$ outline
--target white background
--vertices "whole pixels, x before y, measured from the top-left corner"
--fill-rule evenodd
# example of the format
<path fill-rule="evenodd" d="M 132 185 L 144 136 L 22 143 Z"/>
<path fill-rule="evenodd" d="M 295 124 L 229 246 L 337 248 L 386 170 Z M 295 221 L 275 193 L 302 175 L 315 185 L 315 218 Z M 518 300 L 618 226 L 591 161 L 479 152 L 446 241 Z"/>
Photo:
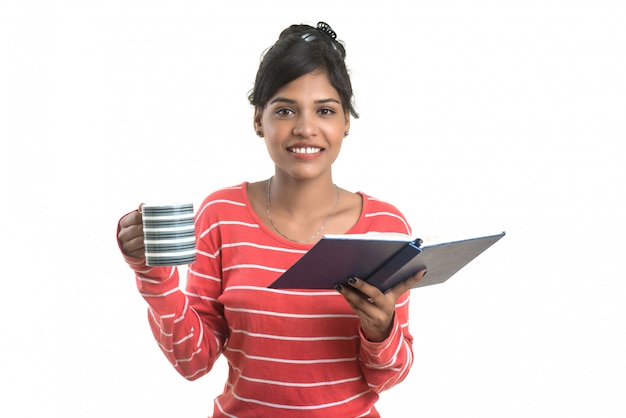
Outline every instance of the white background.
<path fill-rule="evenodd" d="M 268 178 L 273 167 L 262 143 L 254 134 L 248 96 L 261 54 L 290 23 L 328 21 L 346 43 L 360 119 L 354 122 L 334 171 L 337 184 L 393 202 L 407 215 L 417 235 L 507 231 L 507 236 L 446 284 L 413 291 L 411 312 L 416 364 L 406 382 L 383 394 L 379 407 L 386 417 L 620 417 L 626 415 L 626 277 L 624 270 L 626 123 L 626 8 L 622 0 L 427 1 L 228 1 L 0 1 L 0 85 L 2 288 L 1 380 L 3 389 L 0 415 L 8 417 L 207 417 L 226 377 L 223 363 L 199 381 L 189 383 L 174 373 L 151 338 L 142 301 L 114 240 L 117 220 L 144 200 L 199 200 L 216 188 Z"/>

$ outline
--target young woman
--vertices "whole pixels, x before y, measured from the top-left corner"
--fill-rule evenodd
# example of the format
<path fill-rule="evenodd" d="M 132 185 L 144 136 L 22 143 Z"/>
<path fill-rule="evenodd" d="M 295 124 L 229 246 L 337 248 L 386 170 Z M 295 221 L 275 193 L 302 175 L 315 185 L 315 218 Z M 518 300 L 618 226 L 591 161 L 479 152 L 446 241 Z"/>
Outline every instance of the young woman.
<path fill-rule="evenodd" d="M 359 117 L 352 105 L 353 93 L 345 62 L 345 50 L 330 27 L 321 21 L 317 26 L 293 25 L 283 31 L 274 46 L 267 51 L 260 65 L 250 100 L 255 110 L 253 122 L 256 134 L 265 139 L 270 157 L 275 162 L 275 172 L 269 179 L 252 183 L 247 182 L 211 193 L 196 213 L 197 259 L 189 268 L 186 290 L 180 290 L 176 267 L 146 267 L 140 211 L 135 211 L 121 218 L 118 228 L 118 242 L 126 261 L 135 272 L 137 285 L 149 306 L 149 322 L 161 350 L 180 374 L 191 381 L 209 372 L 220 354 L 228 359 L 229 373 L 224 392 L 214 400 L 214 417 L 291 417 L 295 416 L 376 417 L 375 403 L 379 393 L 405 379 L 412 364 L 412 338 L 408 329 L 408 290 L 424 275 L 424 270 L 384 293 L 355 277 L 348 284 L 324 291 L 302 291 L 267 289 L 272 283 L 326 233 L 411 232 L 404 216 L 393 206 L 362 193 L 352 193 L 333 184 L 332 167 L 350 127 L 350 116 Z"/>

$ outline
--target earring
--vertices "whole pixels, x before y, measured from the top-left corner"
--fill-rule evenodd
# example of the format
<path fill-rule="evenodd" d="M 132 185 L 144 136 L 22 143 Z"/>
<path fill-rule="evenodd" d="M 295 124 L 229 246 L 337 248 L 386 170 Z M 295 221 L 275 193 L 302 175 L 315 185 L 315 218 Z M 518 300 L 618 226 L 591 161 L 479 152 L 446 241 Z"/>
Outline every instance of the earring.
<path fill-rule="evenodd" d="M 344 135 L 347 137 L 349 135 L 349 131 L 345 131 Z"/>
<path fill-rule="evenodd" d="M 261 137 L 263 136 L 263 132 L 261 130 L 257 130 L 256 133 L 257 136 Z"/>

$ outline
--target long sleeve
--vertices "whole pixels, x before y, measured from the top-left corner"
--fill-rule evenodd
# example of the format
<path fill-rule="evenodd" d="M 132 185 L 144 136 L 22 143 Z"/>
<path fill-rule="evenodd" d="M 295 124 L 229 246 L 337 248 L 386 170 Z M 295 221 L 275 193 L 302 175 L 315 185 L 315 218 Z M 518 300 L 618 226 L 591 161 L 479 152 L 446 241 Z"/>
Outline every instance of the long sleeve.
<path fill-rule="evenodd" d="M 408 317 L 409 293 L 407 292 L 397 301 L 392 331 L 389 337 L 381 342 L 372 342 L 366 339 L 361 331 L 361 343 L 359 357 L 365 378 L 372 390 L 379 393 L 390 388 L 404 380 L 408 374 L 413 362 L 413 356 L 412 345 L 413 339 L 408 329 Z"/>
<path fill-rule="evenodd" d="M 218 304 L 204 304 L 208 307 L 201 313 L 191 305 L 190 299 L 179 287 L 178 269 L 174 267 L 149 267 L 141 260 L 125 257 L 126 261 L 135 272 L 137 288 L 148 304 L 148 318 L 152 332 L 159 346 L 169 361 L 182 376 L 190 380 L 196 379 L 209 372 L 223 349 L 227 333 L 227 328 Z"/>

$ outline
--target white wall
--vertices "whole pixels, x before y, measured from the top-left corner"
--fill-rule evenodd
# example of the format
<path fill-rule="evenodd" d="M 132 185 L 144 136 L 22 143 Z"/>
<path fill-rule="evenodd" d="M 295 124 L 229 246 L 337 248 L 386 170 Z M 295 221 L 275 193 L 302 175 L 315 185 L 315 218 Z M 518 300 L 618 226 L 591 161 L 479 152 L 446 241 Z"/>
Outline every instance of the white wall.
<path fill-rule="evenodd" d="M 254 134 L 247 97 L 261 53 L 290 23 L 328 21 L 346 43 L 361 120 L 355 121 L 334 172 L 338 184 L 394 202 L 408 216 L 417 234 L 508 231 L 506 237 L 447 284 L 413 292 L 411 314 L 416 362 L 408 381 L 384 394 L 379 406 L 385 416 L 464 417 L 625 416 L 626 278 L 624 270 L 626 123 L 626 31 L 623 24 L 626 8 L 622 1 L 557 1 L 411 2 L 407 1 L 225 2 L 109 0 L 105 1 L 0 1 L 0 110 L 3 272 L 2 386 L 1 416 L 118 417 L 206 417 L 224 380 L 223 362 L 212 374 L 192 383 L 182 380 L 166 362 L 153 341 L 145 318 L 145 306 L 115 245 L 115 226 L 119 217 L 142 201 L 159 199 L 199 201 L 215 188 L 268 177 L 273 170 L 262 143 Z"/>

